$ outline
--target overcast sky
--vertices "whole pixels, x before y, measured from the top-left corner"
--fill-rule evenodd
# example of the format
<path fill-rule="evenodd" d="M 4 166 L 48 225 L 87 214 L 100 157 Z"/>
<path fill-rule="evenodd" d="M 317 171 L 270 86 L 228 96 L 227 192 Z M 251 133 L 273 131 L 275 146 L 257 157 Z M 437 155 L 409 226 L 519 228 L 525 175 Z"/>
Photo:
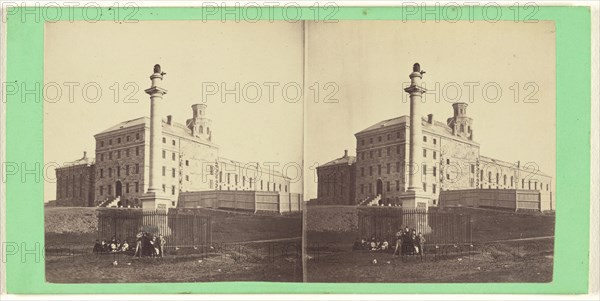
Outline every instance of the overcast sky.
<path fill-rule="evenodd" d="M 80 158 L 84 150 L 94 154 L 93 135 L 121 121 L 149 115 L 149 100 L 143 90 L 149 86 L 152 66 L 159 62 L 166 73 L 163 85 L 168 92 L 164 99 L 163 115 L 172 114 L 177 123 L 191 117 L 191 104 L 206 101 L 208 117 L 212 119 L 213 139 L 220 147 L 220 154 L 228 158 L 248 162 L 276 162 L 280 167 L 305 164 L 305 198 L 316 197 L 316 185 L 312 166 L 325 163 L 341 156 L 345 148 L 355 155 L 355 133 L 382 120 L 408 114 L 405 87 L 414 62 L 419 62 L 426 73 L 423 80 L 429 89 L 440 86 L 437 100 L 428 95 L 422 110 L 423 114 L 433 113 L 436 120 L 443 122 L 452 115 L 450 99 L 456 98 L 456 86 L 461 87 L 461 101 L 469 102 L 468 114 L 474 119 L 474 137 L 481 145 L 481 154 L 508 161 L 535 162 L 546 174 L 555 175 L 555 45 L 554 22 L 542 22 L 531 24 L 508 22 L 434 23 L 383 21 L 342 21 L 338 23 L 307 23 L 305 36 L 302 23 L 260 22 L 255 24 L 188 21 L 149 21 L 132 24 L 69 22 L 48 23 L 45 29 L 45 83 L 55 82 L 62 87 L 62 94 L 58 101 L 48 99 L 44 104 L 45 161 L 62 163 Z M 237 81 L 240 85 L 239 103 L 231 93 L 222 103 L 222 88 L 233 89 Z M 103 90 L 99 101 L 94 101 L 95 90 L 91 85 L 85 98 L 83 88 L 86 83 L 95 83 Z M 296 101 L 295 87 L 304 83 L 306 78 L 306 101 Z M 45 182 L 45 200 L 55 199 L 55 183 Z M 68 82 L 75 82 L 73 102 L 68 99 Z M 215 87 L 219 89 L 213 96 L 201 92 Z M 536 103 L 522 103 L 531 92 Z M 515 103 L 515 83 L 519 83 L 519 101 Z M 302 181 L 292 186 L 292 191 L 302 191 Z M 500 87 L 502 94 L 495 102 L 496 94 L 493 86 Z M 483 95 L 483 88 L 487 83 L 489 102 Z M 338 102 L 322 103 L 329 95 Z M 469 99 L 469 84 L 473 87 L 474 96 Z M 262 96 L 254 100 L 258 86 Z M 292 178 L 295 174 L 293 167 L 287 170 Z M 129 103 L 122 102 L 131 93 Z"/>

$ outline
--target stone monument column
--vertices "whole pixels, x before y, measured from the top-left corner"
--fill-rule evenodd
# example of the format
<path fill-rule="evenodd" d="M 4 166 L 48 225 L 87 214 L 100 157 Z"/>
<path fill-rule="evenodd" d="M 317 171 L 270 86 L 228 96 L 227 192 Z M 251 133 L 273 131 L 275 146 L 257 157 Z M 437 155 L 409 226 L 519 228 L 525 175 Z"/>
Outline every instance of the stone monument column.
<path fill-rule="evenodd" d="M 420 111 L 422 96 L 426 91 L 421 85 L 421 81 L 422 77 L 425 72 L 420 69 L 419 63 L 413 64 L 413 71 L 409 76 L 411 80 L 411 85 L 404 90 L 410 94 L 410 117 L 409 160 L 408 189 L 400 197 L 403 208 L 421 208 L 426 209 L 428 208 L 431 197 L 423 192 L 422 185 L 421 168 L 423 167 L 422 160 L 422 119 Z"/>
<path fill-rule="evenodd" d="M 148 210 L 155 210 L 157 209 L 166 210 L 171 207 L 172 201 L 163 192 L 161 182 L 161 170 L 162 134 L 162 120 L 160 107 L 163 97 L 168 91 L 159 86 L 162 81 L 163 77 L 166 73 L 162 72 L 160 65 L 154 65 L 154 72 L 150 77 L 152 86 L 144 91 L 150 95 L 150 102 L 151 106 L 150 113 L 150 137 L 148 146 L 149 148 L 149 173 L 148 182 L 149 184 L 147 192 L 140 198 L 142 202 L 142 208 Z"/>

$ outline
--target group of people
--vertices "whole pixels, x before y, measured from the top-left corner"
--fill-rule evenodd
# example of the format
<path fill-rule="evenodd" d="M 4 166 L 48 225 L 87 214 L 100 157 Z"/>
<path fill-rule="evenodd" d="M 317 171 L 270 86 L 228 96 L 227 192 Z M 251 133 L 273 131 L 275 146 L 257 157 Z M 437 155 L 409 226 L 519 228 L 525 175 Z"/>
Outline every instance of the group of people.
<path fill-rule="evenodd" d="M 356 240 L 353 247 L 353 250 L 384 251 L 391 252 L 393 251 L 393 256 L 408 255 L 424 255 L 424 248 L 426 240 L 421 232 L 417 233 L 415 228 L 411 229 L 405 226 L 404 230 L 398 231 L 395 235 L 395 245 L 392 247 L 386 239 L 380 239 L 378 236 L 374 235 L 369 239 L 364 238 L 360 240 Z"/>
<path fill-rule="evenodd" d="M 166 244 L 166 239 L 161 235 L 157 236 L 143 231 L 141 231 L 136 234 L 136 242 L 135 246 L 130 246 L 126 239 L 122 244 L 119 238 L 113 237 L 110 241 L 106 240 L 96 240 L 93 250 L 94 253 L 120 253 L 131 254 L 135 257 L 164 257 L 164 248 Z"/>
<path fill-rule="evenodd" d="M 96 240 L 93 250 L 94 253 L 126 253 L 130 251 L 130 247 L 128 242 L 126 240 L 121 243 L 120 239 L 116 239 L 114 236 L 111 240 Z"/>

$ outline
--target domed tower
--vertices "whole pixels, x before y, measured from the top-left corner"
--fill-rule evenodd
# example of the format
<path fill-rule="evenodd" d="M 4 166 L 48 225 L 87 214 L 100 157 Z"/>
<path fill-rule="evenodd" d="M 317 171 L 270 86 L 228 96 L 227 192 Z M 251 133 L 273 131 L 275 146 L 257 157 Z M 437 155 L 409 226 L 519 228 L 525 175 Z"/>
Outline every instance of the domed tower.
<path fill-rule="evenodd" d="M 191 106 L 193 113 L 193 118 L 187 120 L 186 125 L 191 130 L 193 137 L 201 138 L 209 141 L 213 140 L 212 139 L 211 119 L 205 117 L 206 113 L 207 105 L 205 104 L 195 104 Z"/>
<path fill-rule="evenodd" d="M 447 125 L 451 128 L 454 135 L 466 138 L 472 141 L 473 137 L 472 118 L 467 116 L 467 103 L 455 103 L 452 105 L 454 113 L 453 117 L 447 119 Z"/>

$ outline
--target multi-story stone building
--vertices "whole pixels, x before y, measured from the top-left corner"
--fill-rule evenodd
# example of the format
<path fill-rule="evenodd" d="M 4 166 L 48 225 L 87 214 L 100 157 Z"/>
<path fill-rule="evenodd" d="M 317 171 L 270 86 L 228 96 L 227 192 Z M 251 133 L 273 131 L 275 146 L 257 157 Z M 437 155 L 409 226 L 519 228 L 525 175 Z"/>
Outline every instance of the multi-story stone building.
<path fill-rule="evenodd" d="M 348 155 L 348 151 L 344 150 L 344 156 L 317 167 L 318 187 L 318 199 L 320 204 L 338 204 L 351 205 L 355 204 L 355 183 L 356 179 L 355 170 L 356 157 Z"/>
<path fill-rule="evenodd" d="M 467 114 L 467 103 L 454 103 L 453 108 L 453 115 L 444 123 L 435 120 L 432 114 L 422 119 L 422 154 L 421 166 L 414 166 L 414 172 L 419 173 L 423 191 L 430 196 L 431 201 L 430 205 L 438 205 L 440 190 L 509 188 L 538 190 L 551 195 L 551 177 L 530 166 L 526 168 L 517 163 L 513 164 L 480 155 L 480 146 L 474 139 L 473 120 Z M 402 116 L 379 122 L 355 134 L 356 140 L 356 163 L 345 162 L 346 168 L 354 169 L 355 177 L 355 195 L 353 205 L 380 195 L 382 204 L 401 204 L 400 197 L 408 188 L 408 173 L 410 169 L 408 165 L 410 116 Z M 340 187 L 348 185 L 343 179 L 334 180 L 330 177 L 322 177 L 324 169 L 339 158 L 318 169 L 318 200 L 330 196 L 327 192 L 331 186 Z M 326 202 L 331 203 L 345 204 L 348 200 L 345 196 Z"/>
<path fill-rule="evenodd" d="M 179 192 L 222 190 L 249 190 L 283 192 L 289 192 L 290 180 L 280 173 L 259 167 L 255 164 L 246 164 L 219 157 L 219 147 L 212 142 L 211 120 L 206 117 L 207 105 L 195 103 L 192 107 L 192 117 L 183 124 L 174 121 L 171 115 L 162 120 L 161 179 L 163 194 L 168 194 L 173 206 L 177 206 Z M 149 174 L 149 153 L 150 119 L 146 116 L 119 123 L 95 135 L 96 145 L 96 162 L 88 162 L 86 166 L 91 172 L 90 194 L 82 201 L 72 194 L 73 184 L 73 177 L 70 173 L 74 168 L 70 166 L 57 169 L 57 199 L 59 204 L 67 203 L 67 196 L 76 206 L 115 205 L 119 202 L 123 206 L 141 206 L 140 198 L 148 190 Z M 83 166 L 82 162 L 76 166 Z"/>
<path fill-rule="evenodd" d="M 56 198 L 56 205 L 59 206 L 80 207 L 93 206 L 95 197 L 94 192 L 95 175 L 94 168 L 94 159 L 87 156 L 87 152 L 84 152 L 83 157 L 75 161 L 69 162 L 56 169 L 56 179 L 57 183 Z"/>

